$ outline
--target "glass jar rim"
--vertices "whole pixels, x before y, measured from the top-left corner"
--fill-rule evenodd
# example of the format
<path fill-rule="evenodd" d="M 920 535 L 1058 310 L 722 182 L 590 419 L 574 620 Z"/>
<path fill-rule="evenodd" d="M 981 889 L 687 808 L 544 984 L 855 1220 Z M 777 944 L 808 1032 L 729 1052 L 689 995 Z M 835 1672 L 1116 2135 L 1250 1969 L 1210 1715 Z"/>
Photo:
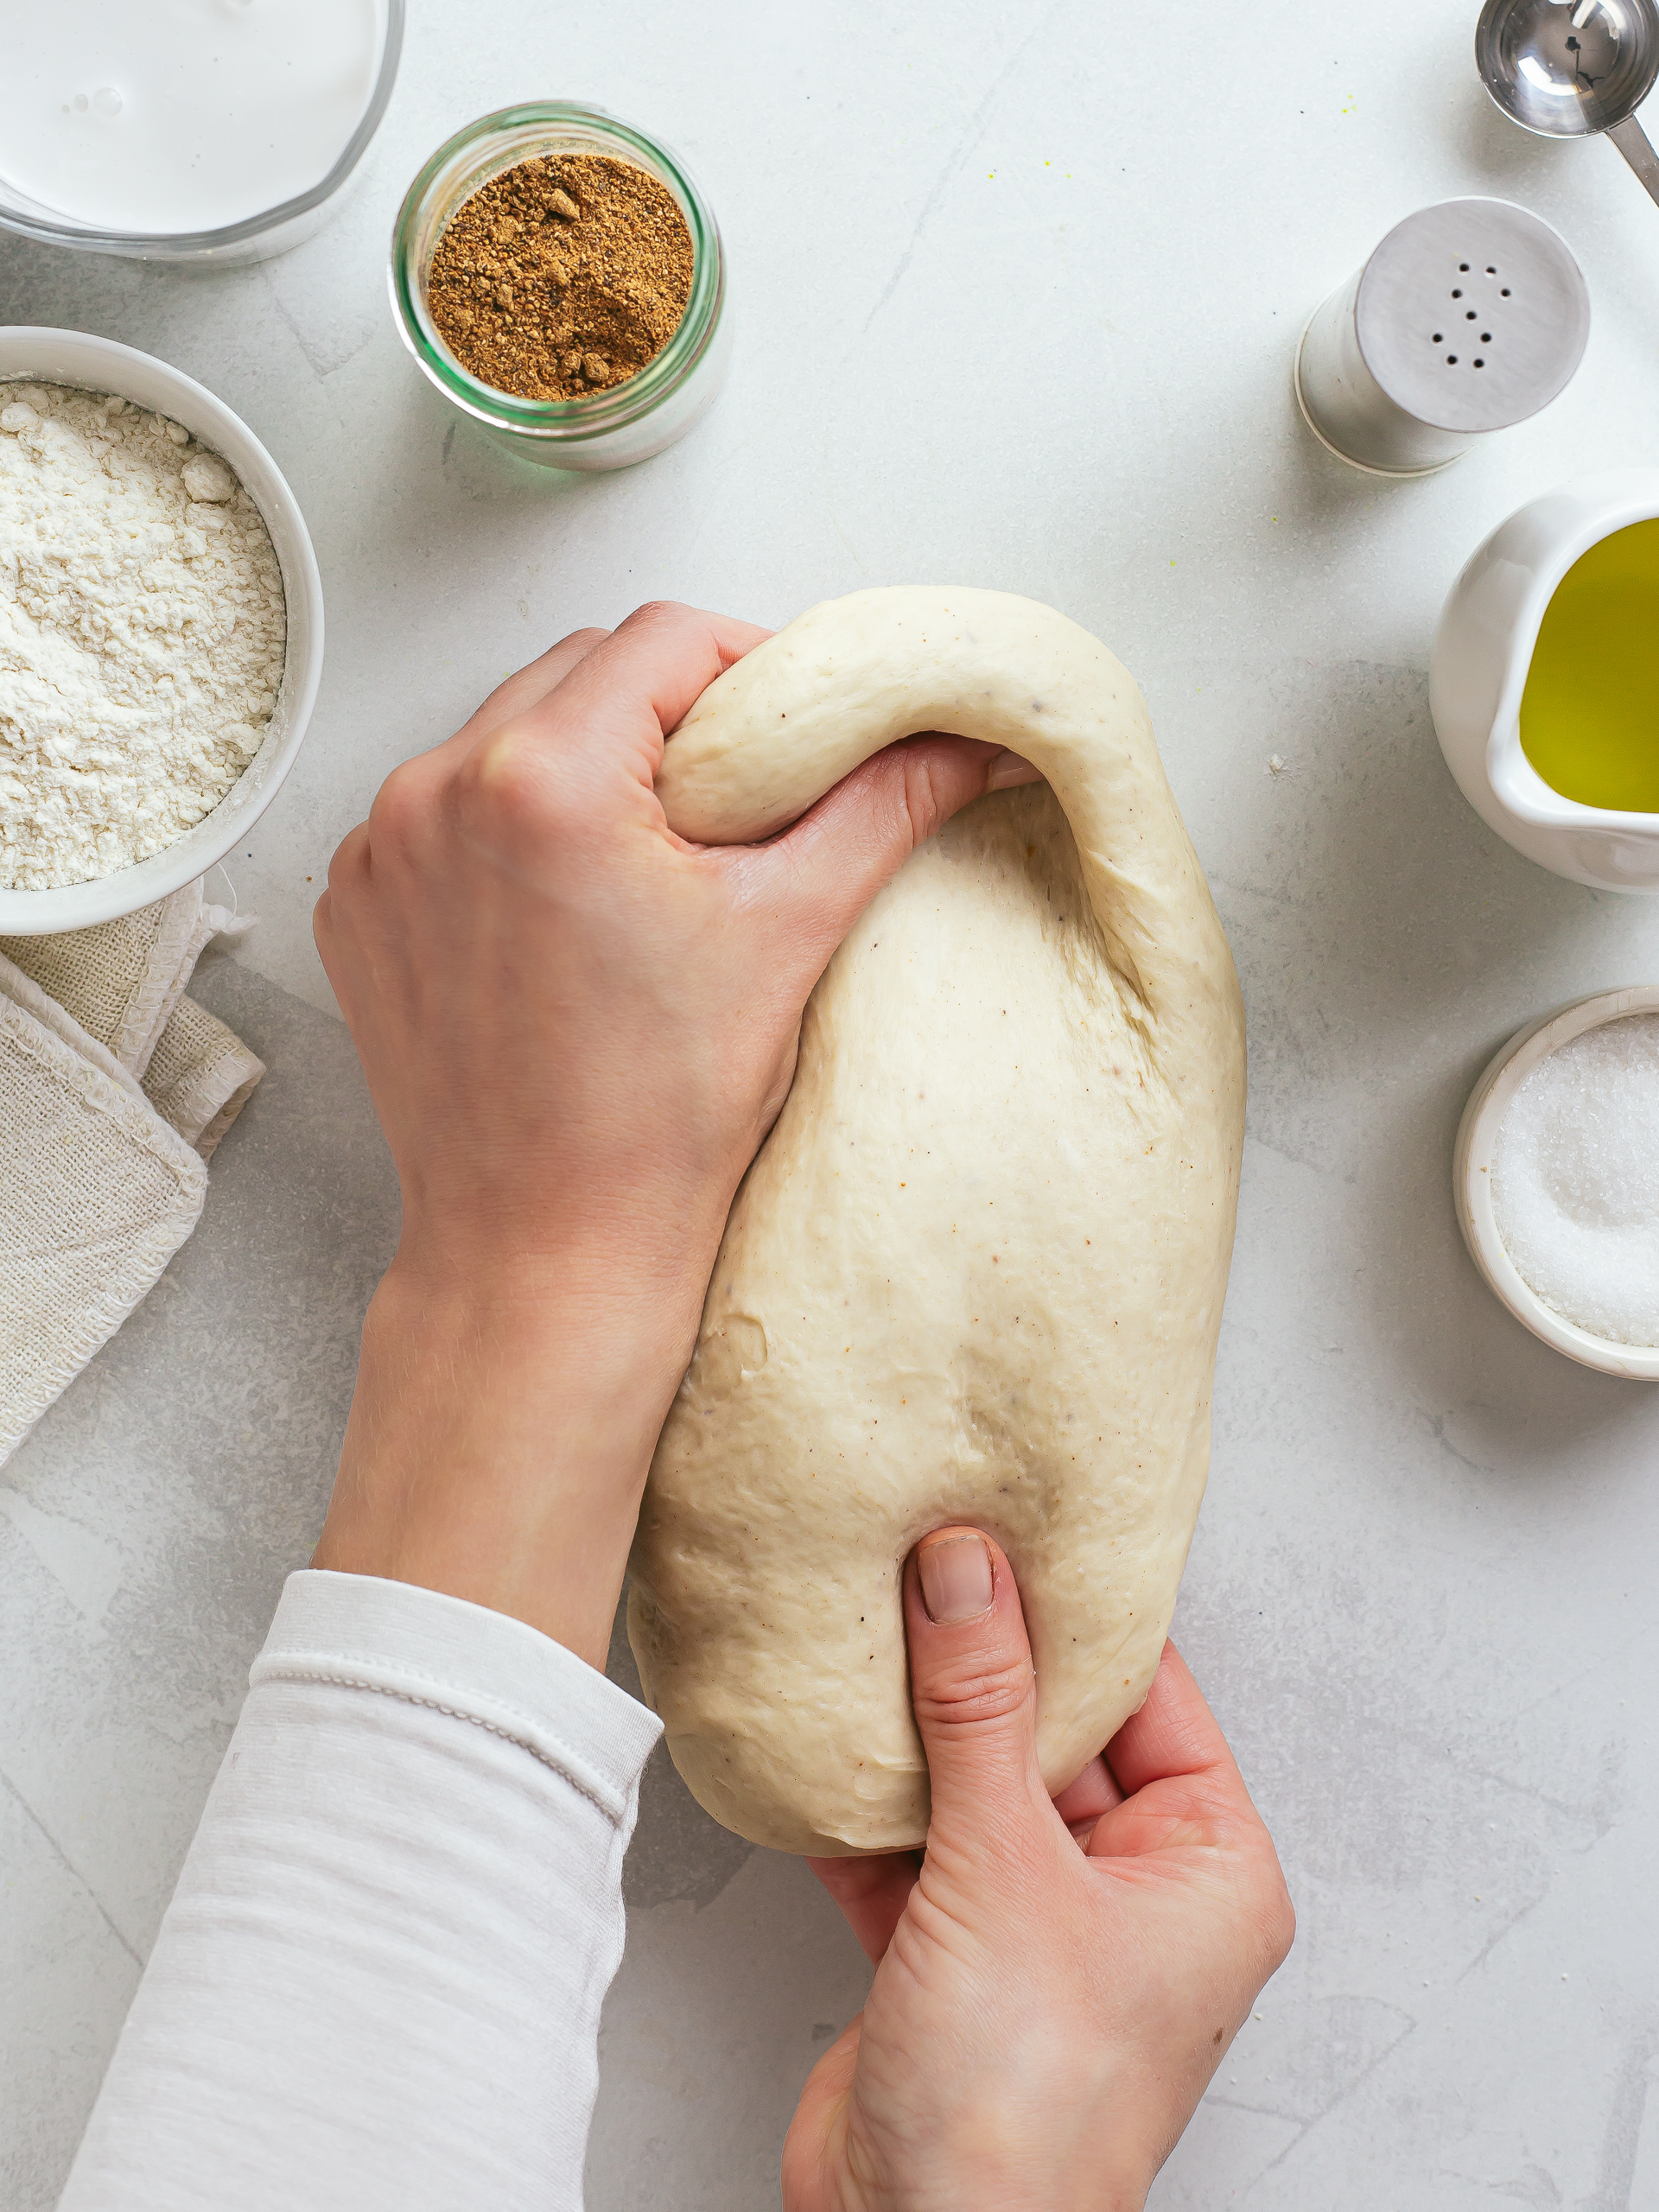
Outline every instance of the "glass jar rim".
<path fill-rule="evenodd" d="M 564 100 L 518 104 L 480 117 L 453 135 L 425 162 L 409 188 L 394 224 L 389 272 L 393 304 L 402 337 L 426 375 L 453 402 L 486 424 L 554 442 L 574 442 L 602 436 L 636 421 L 678 391 L 709 350 L 724 306 L 723 244 L 712 211 L 682 158 L 661 141 L 595 105 Z M 572 400 L 537 400 L 505 392 L 468 372 L 443 340 L 429 315 L 423 272 L 416 264 L 434 198 L 474 155 L 479 157 L 450 213 L 492 179 L 534 155 L 535 137 L 565 128 L 605 142 L 670 186 L 686 220 L 693 248 L 693 283 L 684 312 L 669 340 L 645 366 L 617 385 Z M 493 161 L 491 149 L 512 146 L 523 147 Z"/>
<path fill-rule="evenodd" d="M 404 29 L 405 0 L 385 0 L 386 27 L 378 73 L 364 115 L 334 166 L 317 184 L 306 192 L 235 223 L 207 231 L 179 232 L 137 232 L 81 224 L 67 218 L 36 215 L 0 199 L 0 226 L 48 244 L 94 250 L 106 246 L 141 255 L 147 251 L 175 257 L 212 251 L 249 242 L 315 210 L 342 188 L 365 156 L 382 121 L 396 84 Z"/>

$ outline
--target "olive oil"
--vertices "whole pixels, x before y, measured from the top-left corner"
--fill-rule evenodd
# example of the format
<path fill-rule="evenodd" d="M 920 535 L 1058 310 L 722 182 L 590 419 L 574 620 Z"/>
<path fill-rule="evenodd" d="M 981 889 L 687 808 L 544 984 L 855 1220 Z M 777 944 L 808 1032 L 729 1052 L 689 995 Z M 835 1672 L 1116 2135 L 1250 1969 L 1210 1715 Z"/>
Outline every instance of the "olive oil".
<path fill-rule="evenodd" d="M 1587 550 L 1565 575 L 1546 608 L 1523 692 L 1519 718 L 1522 747 L 1541 779 L 1563 797 L 1596 808 L 1659 813 L 1659 520 L 1647 520 L 1613 532 Z"/>

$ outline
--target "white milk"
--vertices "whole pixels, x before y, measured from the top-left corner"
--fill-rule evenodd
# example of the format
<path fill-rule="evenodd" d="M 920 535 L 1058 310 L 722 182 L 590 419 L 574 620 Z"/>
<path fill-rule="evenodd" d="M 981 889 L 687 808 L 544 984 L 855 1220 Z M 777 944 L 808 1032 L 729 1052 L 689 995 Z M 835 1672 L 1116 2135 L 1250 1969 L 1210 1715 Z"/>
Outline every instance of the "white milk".
<path fill-rule="evenodd" d="M 40 207 L 99 227 L 156 236 L 209 231 L 255 216 L 315 187 L 332 168 L 365 112 L 378 73 L 385 32 L 385 0 L 38 0 L 7 11 L 0 79 L 0 188 L 11 187 Z"/>

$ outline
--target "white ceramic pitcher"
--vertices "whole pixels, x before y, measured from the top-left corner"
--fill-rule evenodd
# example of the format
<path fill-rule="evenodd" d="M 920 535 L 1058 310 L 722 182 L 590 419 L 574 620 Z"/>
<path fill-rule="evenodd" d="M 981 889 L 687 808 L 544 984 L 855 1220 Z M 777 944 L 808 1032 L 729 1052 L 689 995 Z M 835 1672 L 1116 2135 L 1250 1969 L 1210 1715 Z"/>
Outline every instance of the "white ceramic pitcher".
<path fill-rule="evenodd" d="M 1620 529 L 1659 516 L 1659 469 L 1611 472 L 1572 482 L 1529 502 L 1495 530 L 1465 563 L 1444 607 L 1430 662 L 1430 698 L 1433 717 L 1448 766 L 1464 794 L 1489 826 L 1524 855 L 1558 874 L 1598 888 L 1659 893 L 1659 814 L 1599 809 L 1568 799 L 1544 782 L 1522 749 L 1519 721 L 1522 694 L 1545 610 L 1567 571 L 1593 545 Z M 1655 700 L 1656 742 L 1659 742 L 1659 699 Z"/>

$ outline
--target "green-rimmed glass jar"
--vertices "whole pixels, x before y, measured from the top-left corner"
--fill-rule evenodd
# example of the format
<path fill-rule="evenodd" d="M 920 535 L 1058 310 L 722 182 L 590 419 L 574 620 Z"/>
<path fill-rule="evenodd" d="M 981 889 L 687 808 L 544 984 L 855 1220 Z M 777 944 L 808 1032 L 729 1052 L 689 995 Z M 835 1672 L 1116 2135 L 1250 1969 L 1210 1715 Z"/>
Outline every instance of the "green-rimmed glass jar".
<path fill-rule="evenodd" d="M 685 433 L 712 403 L 723 380 L 728 358 L 731 321 L 722 244 L 713 213 L 677 156 L 642 132 L 596 108 L 567 102 L 536 102 L 507 108 L 479 118 L 442 145 L 415 177 L 394 228 L 390 275 L 393 303 L 402 335 L 425 375 L 449 400 L 521 457 L 555 468 L 594 472 L 626 467 L 663 450 Z M 622 383 L 567 402 L 526 399 L 498 390 L 469 373 L 441 337 L 430 313 L 427 282 L 434 254 L 448 221 L 469 196 L 507 168 L 533 158 L 586 154 L 629 162 L 652 174 L 672 194 L 685 219 L 695 253 L 691 291 L 683 316 L 667 344 L 645 367 Z"/>

